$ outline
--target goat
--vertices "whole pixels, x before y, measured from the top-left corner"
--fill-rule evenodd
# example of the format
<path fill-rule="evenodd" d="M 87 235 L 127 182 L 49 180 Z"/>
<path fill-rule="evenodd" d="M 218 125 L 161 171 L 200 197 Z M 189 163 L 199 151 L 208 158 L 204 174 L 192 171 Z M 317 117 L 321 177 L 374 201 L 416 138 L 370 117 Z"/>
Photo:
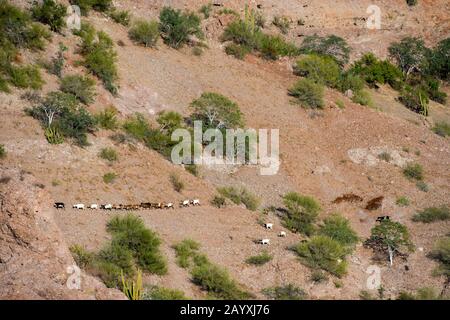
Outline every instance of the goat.
<path fill-rule="evenodd" d="M 195 199 L 191 201 L 191 204 L 195 206 L 197 205 L 200 206 L 200 202 L 199 199 Z"/>
<path fill-rule="evenodd" d="M 140 206 L 142 209 L 150 209 L 152 208 L 152 204 L 148 202 L 146 203 L 141 203 Z"/>
<path fill-rule="evenodd" d="M 101 208 L 105 210 L 111 210 L 113 209 L 113 205 L 111 204 L 104 204 L 106 205 L 102 205 Z"/>
<path fill-rule="evenodd" d="M 174 207 L 173 203 L 167 203 L 166 205 L 165 203 L 163 207 L 166 209 L 174 209 Z"/>
<path fill-rule="evenodd" d="M 376 222 L 381 222 L 386 220 L 390 220 L 390 216 L 379 216 L 381 217 L 377 217 Z"/>
<path fill-rule="evenodd" d="M 273 223 L 265 223 L 264 226 L 267 230 L 268 229 L 272 230 L 273 228 Z"/>
<path fill-rule="evenodd" d="M 161 203 L 152 203 L 152 207 L 156 209 L 161 209 L 163 206 L 163 204 Z"/>
<path fill-rule="evenodd" d="M 55 202 L 54 205 L 55 208 L 58 209 L 65 209 L 65 204 L 61 202 Z"/>
<path fill-rule="evenodd" d="M 259 244 L 265 245 L 269 245 L 270 243 L 270 239 L 261 239 L 260 241 L 259 239 Z"/>
<path fill-rule="evenodd" d="M 98 209 L 98 205 L 96 204 L 91 204 L 89 207 L 89 209 L 94 209 L 94 210 Z"/>
<path fill-rule="evenodd" d="M 287 235 L 285 231 L 280 231 L 279 236 L 280 237 L 286 237 Z"/>
<path fill-rule="evenodd" d="M 185 200 L 181 202 L 180 203 L 180 207 L 189 207 L 190 203 L 190 202 L 189 200 Z"/>
<path fill-rule="evenodd" d="M 85 208 L 84 204 L 77 204 L 73 205 L 74 210 L 75 209 L 78 209 L 83 210 Z"/>

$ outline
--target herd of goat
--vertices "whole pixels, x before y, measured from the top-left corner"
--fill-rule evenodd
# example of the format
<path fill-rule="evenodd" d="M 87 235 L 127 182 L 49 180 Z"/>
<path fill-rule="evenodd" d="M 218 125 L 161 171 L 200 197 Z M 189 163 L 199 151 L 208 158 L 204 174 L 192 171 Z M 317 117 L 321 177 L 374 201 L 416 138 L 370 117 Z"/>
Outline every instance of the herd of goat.
<path fill-rule="evenodd" d="M 175 204 L 170 202 L 168 203 L 163 202 L 155 203 L 147 202 L 143 202 L 139 204 L 102 204 L 100 205 L 96 204 L 92 204 L 87 206 L 81 203 L 75 204 L 71 207 L 74 209 L 82 210 L 87 209 L 98 210 L 96 209 L 109 210 L 127 210 L 156 209 L 175 209 Z M 200 202 L 198 198 L 193 200 L 185 200 L 180 202 L 179 207 L 200 206 Z M 57 209 L 66 209 L 65 203 L 61 202 L 55 202 L 53 206 Z"/>

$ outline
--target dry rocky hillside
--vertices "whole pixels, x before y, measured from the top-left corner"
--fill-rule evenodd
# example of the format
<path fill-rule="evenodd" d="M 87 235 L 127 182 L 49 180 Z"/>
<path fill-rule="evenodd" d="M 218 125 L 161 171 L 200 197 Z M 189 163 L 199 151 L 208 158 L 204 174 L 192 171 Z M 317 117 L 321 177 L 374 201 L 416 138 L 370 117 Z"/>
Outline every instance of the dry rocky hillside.
<path fill-rule="evenodd" d="M 220 36 L 233 17 L 218 14 L 218 9 L 229 8 L 244 15 L 244 1 L 217 0 L 210 17 L 201 21 L 207 47 L 197 56 L 188 45 L 180 49 L 169 48 L 160 38 L 156 49 L 137 45 L 129 39 L 127 27 L 115 22 L 105 14 L 92 10 L 82 19 L 111 36 L 117 53 L 118 95 L 111 95 L 97 79 L 95 100 L 86 107 L 93 115 L 112 105 L 117 109 L 120 122 L 139 111 L 154 125 L 158 111 L 175 111 L 187 117 L 191 112 L 189 104 L 204 92 L 218 92 L 238 104 L 247 128 L 280 128 L 280 171 L 274 176 L 261 176 L 256 165 L 217 169 L 201 166 L 199 176 L 195 176 L 138 141 L 118 142 L 110 138 L 116 131 L 100 129 L 88 134 L 89 146 L 80 147 L 67 141 L 61 144 L 48 143 L 39 122 L 23 112 L 35 104 L 22 97 L 29 90 L 11 87 L 11 93 L 0 92 L 0 143 L 7 153 L 0 161 L 0 299 L 124 299 L 119 290 L 106 288 L 102 281 L 83 270 L 81 289 L 70 290 L 65 284 L 68 278 L 67 267 L 75 264 L 68 247 L 78 244 L 91 252 L 98 252 L 112 239 L 105 226 L 113 215 L 126 216 L 125 211 L 72 210 L 72 204 L 111 203 L 174 202 L 175 210 L 140 210 L 133 212 L 162 239 L 160 248 L 168 267 L 165 276 L 143 272 L 144 284 L 180 290 L 189 298 L 203 299 L 208 296 L 192 280 L 189 270 L 178 266 L 173 245 L 187 238 L 195 240 L 211 262 L 227 269 L 232 278 L 255 297 L 265 299 L 262 289 L 291 283 L 304 289 L 310 299 L 358 299 L 364 289 L 378 297 L 379 291 L 366 289 L 367 268 L 376 263 L 381 269 L 383 298 L 394 298 L 402 291 L 411 292 L 422 287 L 432 287 L 440 292 L 446 284 L 444 277 L 432 275 L 437 263 L 428 256 L 435 242 L 450 232 L 450 220 L 427 224 L 414 222 L 410 219 L 420 209 L 450 205 L 450 140 L 429 130 L 438 121 L 450 122 L 450 104 L 430 103 L 430 116 L 425 117 L 407 109 L 397 100 L 398 92 L 386 85 L 370 90 L 374 107 L 358 105 L 337 90 L 325 88 L 323 111 L 304 109 L 293 103 L 286 91 L 299 79 L 291 70 L 296 58 L 283 58 L 270 62 L 250 53 L 242 61 L 226 54 Z M 366 9 L 374 0 L 328 1 L 261 0 L 248 2 L 270 21 L 277 15 L 287 16 L 293 23 L 284 37 L 299 46 L 305 36 L 335 34 L 344 38 L 352 49 L 350 60 L 354 61 L 369 51 L 381 58 L 387 57 L 389 45 L 407 35 L 421 36 L 429 47 L 450 36 L 450 3 L 445 0 L 419 0 L 416 6 L 410 7 L 403 1 L 374 1 L 382 10 L 382 30 L 365 29 Z M 320 283 L 311 281 L 312 270 L 300 262 L 297 255 L 289 248 L 307 238 L 284 227 L 278 211 L 263 209 L 283 206 L 283 195 L 292 191 L 313 197 L 322 205 L 318 222 L 336 212 L 347 218 L 361 240 L 348 257 L 347 274 L 340 279 L 333 276 Z M 392 267 L 387 260 L 373 262 L 373 251 L 362 244 L 369 236 L 378 216 L 386 216 L 407 226 L 416 250 L 405 260 L 396 258 Z M 60 42 L 66 46 L 63 74 L 89 73 L 79 62 L 81 38 L 65 30 L 61 33 L 52 32 L 52 39 L 44 51 L 21 50 L 20 60 L 27 63 L 49 60 L 57 54 Z M 115 1 L 114 5 L 117 9 L 130 11 L 133 17 L 156 18 L 164 5 L 197 11 L 208 0 L 134 1 Z M 258 210 L 252 211 L 241 205 L 230 204 L 220 209 L 210 203 L 218 188 L 225 186 L 244 187 L 261 200 Z M 424 192 L 402 174 L 402 170 L 409 162 L 422 164 L 428 192 Z M 39 92 L 41 96 L 59 88 L 58 77 L 41 69 L 44 85 Z M 261 253 L 265 248 L 274 257 L 261 267 L 245 263 L 248 257 Z M 117 151 L 117 161 L 106 161 L 98 155 L 105 146 Z M 362 201 L 336 203 L 335 199 L 346 194 L 356 194 Z M 201 206 L 177 207 L 183 199 L 200 199 Z M 366 210 L 369 200 L 383 196 L 383 206 Z M 185 184 L 179 193 L 170 183 L 174 174 Z M 109 171 L 118 174 L 113 183 L 106 183 L 103 178 Z M 264 32 L 275 34 L 280 31 L 268 22 Z M 410 206 L 399 206 L 398 197 L 410 198 Z M 254 240 L 270 238 L 270 246 L 263 247 Z M 52 208 L 54 202 L 65 202 L 65 211 Z M 273 230 L 266 230 L 259 222 L 274 222 Z M 21 7 L 30 7 L 26 1 L 9 1 Z M 379 158 L 382 153 L 390 154 L 389 162 Z M 287 237 L 276 237 L 280 231 L 286 231 Z M 338 107 L 335 101 L 343 101 L 345 108 Z"/>

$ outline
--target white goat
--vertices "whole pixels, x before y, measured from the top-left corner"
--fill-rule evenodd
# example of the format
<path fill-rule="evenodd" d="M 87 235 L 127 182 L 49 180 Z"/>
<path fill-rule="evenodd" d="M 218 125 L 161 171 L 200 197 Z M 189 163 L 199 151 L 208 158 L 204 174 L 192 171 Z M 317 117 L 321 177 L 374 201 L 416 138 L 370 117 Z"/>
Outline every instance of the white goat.
<path fill-rule="evenodd" d="M 258 241 L 260 242 L 259 243 L 263 245 L 269 245 L 270 243 L 270 239 L 262 239 Z"/>
<path fill-rule="evenodd" d="M 188 207 L 190 203 L 190 201 L 189 200 L 185 200 L 183 201 L 179 204 L 183 207 Z"/>
<path fill-rule="evenodd" d="M 96 204 L 91 204 L 89 208 L 92 209 L 96 210 L 97 208 L 98 210 L 98 205 Z"/>
<path fill-rule="evenodd" d="M 81 210 L 85 208 L 84 204 L 77 204 L 73 205 L 73 208 L 76 209 L 81 209 Z"/>
<path fill-rule="evenodd" d="M 285 231 L 281 231 L 279 234 L 279 237 L 286 237 L 287 235 Z"/>
<path fill-rule="evenodd" d="M 266 229 L 271 229 L 269 230 L 273 229 L 273 223 L 265 223 L 264 225 Z"/>
<path fill-rule="evenodd" d="M 199 199 L 195 199 L 191 201 L 191 204 L 195 206 L 197 205 L 200 206 L 200 202 Z"/>

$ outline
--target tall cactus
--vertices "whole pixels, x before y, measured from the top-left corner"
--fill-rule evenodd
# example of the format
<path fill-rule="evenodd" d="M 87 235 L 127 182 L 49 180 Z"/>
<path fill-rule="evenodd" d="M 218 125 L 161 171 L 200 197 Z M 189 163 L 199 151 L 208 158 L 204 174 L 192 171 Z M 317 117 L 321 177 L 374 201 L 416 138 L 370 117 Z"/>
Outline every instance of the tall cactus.
<path fill-rule="evenodd" d="M 426 101 L 426 97 L 423 96 L 421 92 L 419 92 L 419 99 L 421 107 L 421 114 L 425 116 L 427 116 L 429 115 L 429 111 L 428 102 Z"/>
<path fill-rule="evenodd" d="M 125 280 L 125 278 L 123 274 L 123 272 L 121 272 L 122 283 L 122 287 L 123 293 L 127 296 L 129 300 L 140 300 L 142 295 L 142 272 L 143 271 L 139 270 L 137 272 L 136 281 L 130 280 L 132 281 Z"/>

